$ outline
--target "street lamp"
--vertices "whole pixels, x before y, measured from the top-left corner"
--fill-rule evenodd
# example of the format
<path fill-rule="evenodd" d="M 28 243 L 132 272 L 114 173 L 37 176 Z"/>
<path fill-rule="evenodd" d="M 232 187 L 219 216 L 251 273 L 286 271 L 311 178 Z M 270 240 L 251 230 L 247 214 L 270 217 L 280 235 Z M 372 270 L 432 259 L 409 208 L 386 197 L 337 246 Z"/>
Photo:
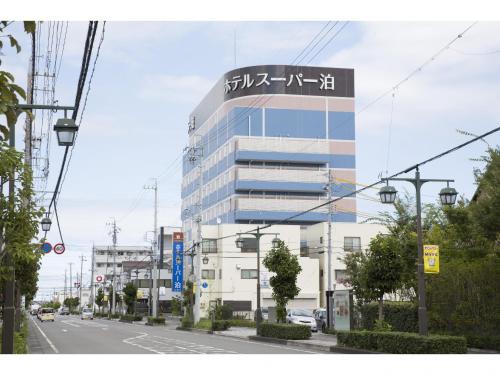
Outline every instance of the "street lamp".
<path fill-rule="evenodd" d="M 380 189 L 379 194 L 382 203 L 387 204 L 391 204 L 395 201 L 397 190 L 393 187 L 388 185 L 389 180 L 394 181 L 403 181 L 410 182 L 415 186 L 416 192 L 416 203 L 417 215 L 416 219 L 417 235 L 418 261 L 417 273 L 418 275 L 418 311 L 419 335 L 428 335 L 428 330 L 427 311 L 425 297 L 425 281 L 423 257 L 423 236 L 421 218 L 421 188 L 424 183 L 429 182 L 446 182 L 448 187 L 442 189 L 439 194 L 442 205 L 453 205 L 456 200 L 457 193 L 455 189 L 449 187 L 449 182 L 453 182 L 455 180 L 443 179 L 421 179 L 419 169 L 417 164 L 415 174 L 415 178 L 383 178 L 387 185 Z"/>
<path fill-rule="evenodd" d="M 456 201 L 457 194 L 458 194 L 456 190 L 453 188 L 449 188 L 449 182 L 447 187 L 442 189 L 441 190 L 439 194 L 441 202 L 444 205 L 454 205 Z"/>
<path fill-rule="evenodd" d="M 279 233 L 260 233 L 260 227 L 257 227 L 255 234 L 251 232 L 245 233 L 237 233 L 238 237 L 235 241 L 236 247 L 242 249 L 244 245 L 244 240 L 241 236 L 242 234 L 253 235 L 256 239 L 257 265 L 257 293 L 256 326 L 256 331 L 259 336 L 259 329 L 262 317 L 261 312 L 261 301 L 260 294 L 261 296 L 260 273 L 260 238 L 264 235 L 274 235 L 275 237 L 272 242 L 274 248 L 276 243 L 278 246 L 280 241 L 278 237 L 277 237 Z"/>
<path fill-rule="evenodd" d="M 78 131 L 78 127 L 73 119 L 67 118 L 61 118 L 63 119 L 58 119 L 53 129 L 57 134 L 58 142 L 59 146 L 72 146 L 74 143 L 76 132 Z"/>
<path fill-rule="evenodd" d="M 52 223 L 50 218 L 48 217 L 46 217 L 41 220 L 41 226 L 43 231 L 46 232 L 50 231 L 50 228 Z"/>
<path fill-rule="evenodd" d="M 202 261 L 203 261 L 204 266 L 205 265 L 209 263 L 209 259 L 205 254 L 205 256 Z"/>
<path fill-rule="evenodd" d="M 272 241 L 272 247 L 274 248 L 278 248 L 280 244 L 280 239 L 276 236 Z"/>

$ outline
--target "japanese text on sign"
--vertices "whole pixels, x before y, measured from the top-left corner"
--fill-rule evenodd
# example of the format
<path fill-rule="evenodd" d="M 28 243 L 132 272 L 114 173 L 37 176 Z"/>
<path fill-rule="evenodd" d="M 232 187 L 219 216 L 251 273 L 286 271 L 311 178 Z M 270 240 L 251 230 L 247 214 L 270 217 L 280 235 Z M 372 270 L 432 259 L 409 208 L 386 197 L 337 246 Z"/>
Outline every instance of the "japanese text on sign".
<path fill-rule="evenodd" d="M 182 292 L 183 286 L 183 270 L 184 246 L 182 241 L 183 237 L 181 232 L 175 232 L 173 235 L 174 240 L 173 243 L 173 249 L 172 256 L 173 254 L 172 271 L 172 292 Z"/>
<path fill-rule="evenodd" d="M 424 272 L 427 273 L 439 273 L 439 247 L 436 245 L 425 245 L 423 246 L 424 256 Z"/>

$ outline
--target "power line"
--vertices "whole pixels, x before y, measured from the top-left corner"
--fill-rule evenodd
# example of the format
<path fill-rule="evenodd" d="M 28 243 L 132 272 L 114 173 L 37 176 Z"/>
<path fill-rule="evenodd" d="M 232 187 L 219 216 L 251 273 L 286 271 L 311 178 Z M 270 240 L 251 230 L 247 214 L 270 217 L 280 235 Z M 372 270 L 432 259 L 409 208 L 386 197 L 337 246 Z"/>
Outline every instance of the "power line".
<path fill-rule="evenodd" d="M 307 63 L 308 64 L 320 53 L 328 46 L 333 39 L 335 39 L 349 23 L 349 21 L 346 21 L 344 24 L 323 46 Z"/>

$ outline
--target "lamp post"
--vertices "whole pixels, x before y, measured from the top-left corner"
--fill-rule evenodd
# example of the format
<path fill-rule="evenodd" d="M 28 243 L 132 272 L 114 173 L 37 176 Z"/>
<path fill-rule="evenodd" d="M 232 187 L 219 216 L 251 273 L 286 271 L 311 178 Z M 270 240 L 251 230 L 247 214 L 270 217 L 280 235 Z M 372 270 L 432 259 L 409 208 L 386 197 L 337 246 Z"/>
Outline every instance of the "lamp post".
<path fill-rule="evenodd" d="M 75 138 L 78 127 L 73 119 L 69 118 L 62 118 L 57 120 L 57 121 L 53 128 L 56 132 L 59 146 L 73 146 Z"/>
<path fill-rule="evenodd" d="M 388 184 L 388 181 L 403 181 L 410 182 L 415 186 L 416 192 L 416 206 L 417 216 L 416 220 L 417 234 L 418 262 L 417 270 L 418 280 L 418 311 L 419 335 L 428 335 L 428 325 L 426 304 L 425 297 L 425 279 L 423 259 L 423 237 L 421 219 L 421 188 L 424 183 L 429 182 L 447 182 L 447 188 L 443 188 L 439 194 L 442 205 L 453 205 L 456 200 L 457 193 L 455 189 L 449 187 L 449 183 L 455 181 L 448 179 L 421 179 L 418 165 L 415 172 L 415 178 L 382 178 L 388 185 L 380 188 L 379 195 L 382 203 L 386 204 L 390 204 L 394 203 L 397 193 L 396 189 Z"/>
<path fill-rule="evenodd" d="M 236 247 L 240 249 L 244 247 L 244 239 L 240 236 L 245 234 L 254 236 L 256 239 L 257 265 L 257 299 L 256 322 L 256 330 L 258 336 L 259 334 L 259 329 L 262 317 L 261 314 L 261 296 L 260 273 L 260 238 L 265 235 L 274 235 L 275 237 L 272 241 L 273 247 L 277 247 L 280 241 L 278 237 L 279 233 L 260 233 L 260 227 L 257 227 L 256 233 L 237 233 L 238 237 L 235 242 L 236 243 Z"/>
<path fill-rule="evenodd" d="M 51 219 L 47 216 L 42 219 L 41 222 L 42 231 L 46 232 L 50 231 L 51 223 L 52 225 Z"/>

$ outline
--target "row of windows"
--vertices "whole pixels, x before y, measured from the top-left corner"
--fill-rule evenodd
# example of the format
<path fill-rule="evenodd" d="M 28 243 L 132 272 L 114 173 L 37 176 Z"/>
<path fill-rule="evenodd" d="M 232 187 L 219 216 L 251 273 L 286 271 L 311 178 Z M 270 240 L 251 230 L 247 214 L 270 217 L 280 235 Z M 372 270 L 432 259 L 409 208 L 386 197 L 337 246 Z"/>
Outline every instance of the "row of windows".
<path fill-rule="evenodd" d="M 242 269 L 241 272 L 241 279 L 257 279 L 257 270 L 255 269 Z M 210 280 L 214 280 L 215 278 L 215 270 L 213 269 L 203 269 L 202 272 L 202 276 L 201 274 L 202 279 Z M 222 270 L 219 270 L 219 278 L 222 278 Z"/>
<path fill-rule="evenodd" d="M 344 248 L 343 246 L 344 251 L 361 251 L 361 238 L 359 237 L 344 237 Z M 320 237 L 320 244 L 323 244 L 323 237 Z"/>
<path fill-rule="evenodd" d="M 116 254 L 118 256 L 143 256 L 148 255 L 152 252 L 148 251 L 117 251 Z M 104 255 L 113 256 L 115 252 L 111 251 L 108 251 L 100 250 L 95 252 L 98 255 Z"/>

